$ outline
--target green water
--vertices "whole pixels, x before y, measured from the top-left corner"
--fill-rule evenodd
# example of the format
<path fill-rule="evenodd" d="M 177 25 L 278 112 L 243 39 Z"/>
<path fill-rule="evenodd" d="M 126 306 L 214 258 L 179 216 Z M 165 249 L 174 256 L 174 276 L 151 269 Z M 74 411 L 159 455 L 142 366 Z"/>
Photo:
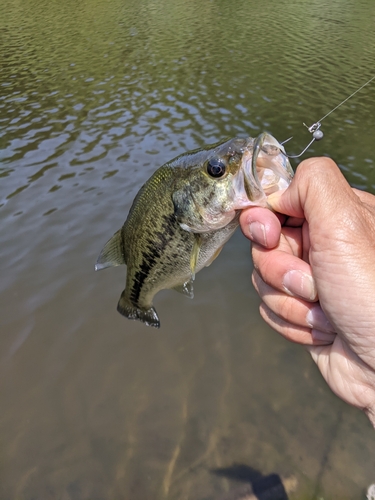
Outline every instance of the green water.
<path fill-rule="evenodd" d="M 302 123 L 313 124 L 375 73 L 375 3 L 371 0 L 230 1 L 226 0 L 92 1 L 0 0 L 0 252 L 1 258 L 0 301 L 0 499 L 135 500 L 214 500 L 245 482 L 238 469 L 295 476 L 299 484 L 291 499 L 364 499 L 365 488 L 375 480 L 375 435 L 364 415 L 340 402 L 326 387 L 306 351 L 279 338 L 259 319 L 257 298 L 250 281 L 251 267 L 248 242 L 237 232 L 214 264 L 197 276 L 194 301 L 169 291 L 158 294 L 155 303 L 163 325 L 159 332 L 123 318 L 115 311 L 126 273 L 121 267 L 94 274 L 94 262 L 105 241 L 122 225 L 137 190 L 157 167 L 184 151 L 212 143 L 224 137 L 269 131 L 281 141 L 293 135 L 287 151 L 297 154 L 311 138 Z M 375 193 L 374 118 L 375 84 L 371 84 L 322 122 L 325 138 L 308 150 L 308 155 L 329 155 L 335 159 L 352 185 Z"/>

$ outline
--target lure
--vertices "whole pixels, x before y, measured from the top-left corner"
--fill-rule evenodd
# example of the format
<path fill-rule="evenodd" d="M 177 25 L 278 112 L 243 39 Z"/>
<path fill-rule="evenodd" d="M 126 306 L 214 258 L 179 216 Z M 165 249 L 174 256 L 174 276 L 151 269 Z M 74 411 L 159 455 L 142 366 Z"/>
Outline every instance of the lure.
<path fill-rule="evenodd" d="M 309 126 L 304 123 L 303 124 L 308 130 L 312 135 L 312 139 L 304 149 L 297 155 L 292 155 L 284 154 L 289 158 L 298 158 L 302 156 L 313 143 L 313 142 L 318 141 L 322 139 L 324 135 L 322 130 L 320 130 L 321 122 L 348 100 L 370 83 L 375 79 L 375 75 L 365 83 L 331 110 L 325 115 L 321 119 Z M 284 144 L 291 140 L 294 137 L 291 137 L 283 142 L 280 144 Z"/>

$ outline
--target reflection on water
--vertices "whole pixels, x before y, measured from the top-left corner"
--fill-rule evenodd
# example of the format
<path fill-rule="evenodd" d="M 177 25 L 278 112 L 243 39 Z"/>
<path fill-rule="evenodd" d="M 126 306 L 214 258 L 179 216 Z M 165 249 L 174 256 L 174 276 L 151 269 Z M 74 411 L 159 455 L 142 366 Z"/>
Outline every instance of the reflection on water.
<path fill-rule="evenodd" d="M 298 153 L 310 138 L 301 122 L 314 123 L 371 76 L 375 52 L 375 4 L 369 0 L 297 1 L 155 1 L 149 0 L 61 2 L 0 0 L 0 127 L 0 168 L 1 252 L 0 427 L 2 447 L 0 498 L 41 499 L 214 499 L 239 484 L 241 479 L 213 473 L 239 464 L 268 474 L 295 475 L 299 486 L 290 498 L 361 498 L 367 485 L 375 480 L 374 435 L 364 416 L 337 400 L 325 386 L 305 351 L 278 338 L 259 319 L 257 298 L 250 285 L 251 266 L 247 243 L 238 232 L 215 263 L 198 275 L 194 301 L 169 291 L 158 294 L 155 304 L 164 321 L 160 333 L 123 318 L 115 311 L 125 274 L 117 269 L 95 275 L 92 265 L 108 236 L 122 225 L 136 191 L 157 167 L 184 151 L 237 134 L 255 135 L 266 128 L 281 141 L 293 134 L 288 150 Z M 309 154 L 327 154 L 337 160 L 351 184 L 375 192 L 372 105 L 375 91 L 372 84 L 323 122 L 325 139 L 309 150 Z"/>

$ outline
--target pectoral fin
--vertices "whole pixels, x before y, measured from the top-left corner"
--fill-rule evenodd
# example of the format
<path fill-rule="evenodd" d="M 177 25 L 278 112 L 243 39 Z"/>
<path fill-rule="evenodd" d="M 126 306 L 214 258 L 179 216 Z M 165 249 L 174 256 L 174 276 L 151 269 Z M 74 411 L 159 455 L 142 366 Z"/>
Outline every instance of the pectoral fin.
<path fill-rule="evenodd" d="M 198 261 L 200 249 L 202 244 L 202 240 L 200 235 L 198 234 L 194 234 L 194 242 L 190 258 L 190 268 L 192 276 L 192 280 L 196 279 L 195 278 L 196 269 Z"/>
<path fill-rule="evenodd" d="M 124 264 L 125 264 L 125 260 L 123 250 L 123 245 L 122 240 L 121 229 L 114 234 L 110 240 L 106 243 L 99 256 L 96 263 L 95 268 L 96 271 L 110 267 L 118 266 Z"/>

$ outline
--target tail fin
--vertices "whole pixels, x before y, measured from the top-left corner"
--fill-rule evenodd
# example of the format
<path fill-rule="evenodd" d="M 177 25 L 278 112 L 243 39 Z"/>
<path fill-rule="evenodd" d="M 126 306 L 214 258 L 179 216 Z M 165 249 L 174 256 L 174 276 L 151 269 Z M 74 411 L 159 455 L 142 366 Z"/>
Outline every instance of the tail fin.
<path fill-rule="evenodd" d="M 117 308 L 118 312 L 124 316 L 129 319 L 135 320 L 139 320 L 144 323 L 148 326 L 151 326 L 156 328 L 160 328 L 160 323 L 159 318 L 153 306 L 148 309 L 139 308 L 133 305 L 130 301 L 125 295 L 125 290 L 124 290 L 119 300 Z"/>

